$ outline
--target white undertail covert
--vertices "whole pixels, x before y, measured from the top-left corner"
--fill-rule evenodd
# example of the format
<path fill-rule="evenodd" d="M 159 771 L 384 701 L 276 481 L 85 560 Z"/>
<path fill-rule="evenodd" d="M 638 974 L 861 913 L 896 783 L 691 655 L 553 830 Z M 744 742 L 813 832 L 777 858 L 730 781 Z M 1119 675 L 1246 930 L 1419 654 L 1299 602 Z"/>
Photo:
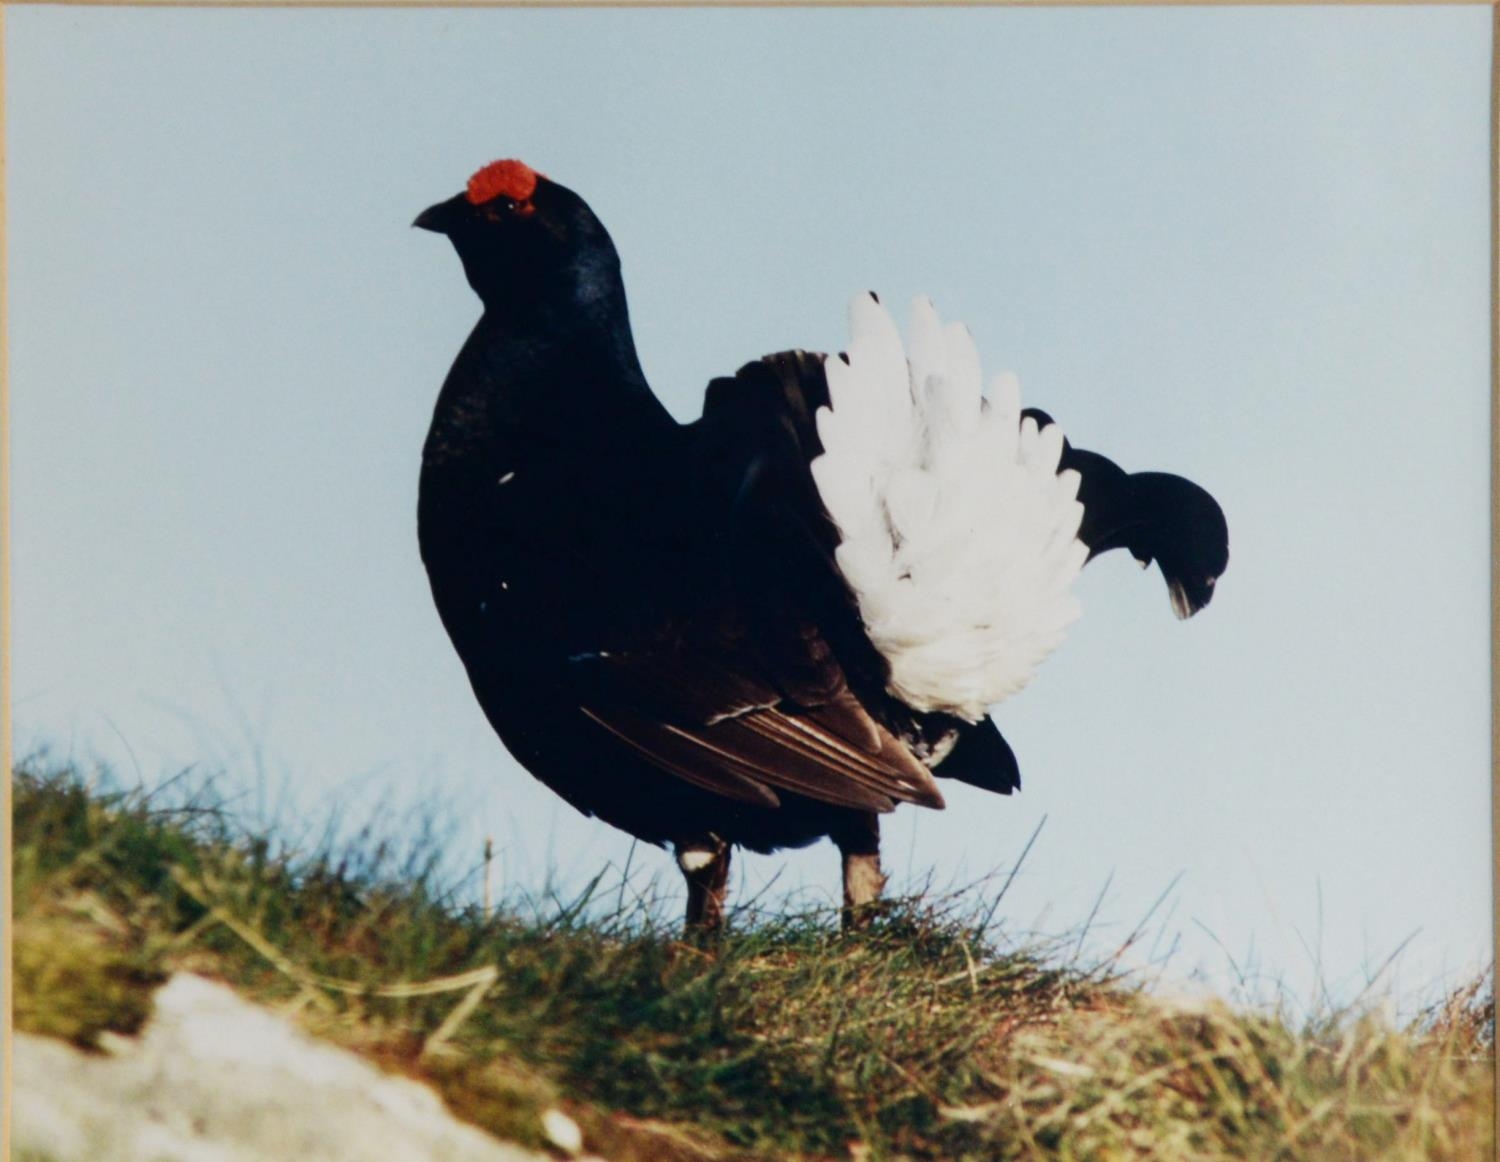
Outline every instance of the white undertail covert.
<path fill-rule="evenodd" d="M 874 644 L 890 665 L 889 692 L 920 711 L 946 711 L 971 722 L 1024 685 L 1081 612 L 1071 589 L 1089 550 L 1076 536 L 1083 514 L 1076 471 L 1057 472 L 1064 437 L 1059 427 L 1021 419 L 1019 381 L 1010 372 L 995 376 L 984 399 L 978 350 L 965 326 L 942 323 L 930 300 L 916 299 L 906 347 L 889 315 L 872 294 L 862 294 L 851 302 L 849 350 L 824 362 L 831 406 L 819 410 L 816 426 L 825 451 L 810 466 L 821 498 L 841 535 L 835 557 Z"/>

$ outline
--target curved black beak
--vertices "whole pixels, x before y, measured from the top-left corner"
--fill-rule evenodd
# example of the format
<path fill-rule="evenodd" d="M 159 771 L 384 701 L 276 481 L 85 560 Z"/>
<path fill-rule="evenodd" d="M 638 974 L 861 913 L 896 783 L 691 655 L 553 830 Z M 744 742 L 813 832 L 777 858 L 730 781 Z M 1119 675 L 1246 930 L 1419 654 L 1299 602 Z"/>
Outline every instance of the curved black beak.
<path fill-rule="evenodd" d="M 445 201 L 437 203 L 423 211 L 412 223 L 413 227 L 423 229 L 442 234 L 449 234 L 468 206 L 465 195 L 461 194 Z"/>

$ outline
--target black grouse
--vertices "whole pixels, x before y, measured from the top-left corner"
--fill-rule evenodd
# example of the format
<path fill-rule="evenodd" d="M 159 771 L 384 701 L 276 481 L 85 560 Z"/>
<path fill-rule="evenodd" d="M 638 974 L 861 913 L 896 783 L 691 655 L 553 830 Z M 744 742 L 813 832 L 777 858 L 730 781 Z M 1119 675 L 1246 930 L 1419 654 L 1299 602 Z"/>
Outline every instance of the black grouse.
<path fill-rule="evenodd" d="M 830 837 L 842 851 L 846 919 L 881 894 L 878 816 L 903 802 L 942 808 L 935 774 L 1007 795 L 1021 786 L 1016 758 L 986 711 L 1023 685 L 1078 612 L 1068 586 L 1087 559 L 1118 546 L 1160 567 L 1180 618 L 1206 606 L 1229 557 L 1222 509 L 1201 487 L 1174 475 L 1124 472 L 1105 457 L 1070 446 L 1047 414 L 1021 406 L 1014 376 L 995 377 L 985 398 L 973 339 L 918 300 L 906 344 L 873 293 L 854 298 L 848 352 L 832 357 L 797 350 L 768 356 L 708 385 L 701 419 L 679 425 L 651 393 L 634 350 L 618 256 L 609 234 L 581 197 L 515 160 L 481 168 L 463 192 L 424 211 L 413 224 L 448 236 L 484 309 L 442 386 L 421 462 L 418 539 L 437 608 L 488 719 L 516 759 L 574 806 L 652 844 L 671 845 L 688 885 L 687 923 L 713 929 L 722 922 L 731 847 L 767 852 Z"/>

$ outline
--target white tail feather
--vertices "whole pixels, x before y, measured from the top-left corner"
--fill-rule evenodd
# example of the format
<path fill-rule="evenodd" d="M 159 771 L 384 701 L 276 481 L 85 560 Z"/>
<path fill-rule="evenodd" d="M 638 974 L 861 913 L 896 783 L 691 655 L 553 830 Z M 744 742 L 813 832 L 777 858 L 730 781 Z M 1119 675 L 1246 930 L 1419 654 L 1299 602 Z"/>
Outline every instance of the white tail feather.
<path fill-rule="evenodd" d="M 825 361 L 831 406 L 820 410 L 816 424 L 825 451 L 811 466 L 820 497 L 841 533 L 835 561 L 856 596 L 868 634 L 891 668 L 889 692 L 920 711 L 945 711 L 976 722 L 990 706 L 1022 688 L 1080 612 L 1070 589 L 1088 554 L 1076 535 L 1083 515 L 1077 471 L 1057 472 L 1063 444 L 1061 428 L 1021 418 L 1019 381 L 1009 372 L 995 377 L 985 401 L 978 352 L 966 328 L 942 322 L 928 299 L 916 300 L 906 348 L 891 317 L 871 294 L 855 297 L 850 308 L 851 339 L 846 356 Z"/>

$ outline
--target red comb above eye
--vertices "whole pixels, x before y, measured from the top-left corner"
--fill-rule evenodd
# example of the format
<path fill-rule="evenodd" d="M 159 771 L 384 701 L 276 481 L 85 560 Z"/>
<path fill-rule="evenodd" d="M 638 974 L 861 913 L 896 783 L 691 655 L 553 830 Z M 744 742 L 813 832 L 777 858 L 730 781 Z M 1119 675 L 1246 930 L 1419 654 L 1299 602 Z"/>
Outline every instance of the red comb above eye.
<path fill-rule="evenodd" d="M 494 161 L 479 170 L 468 180 L 466 196 L 470 203 L 479 205 L 498 197 L 505 197 L 519 203 L 527 201 L 535 191 L 538 178 L 537 173 L 522 162 L 512 159 Z"/>

